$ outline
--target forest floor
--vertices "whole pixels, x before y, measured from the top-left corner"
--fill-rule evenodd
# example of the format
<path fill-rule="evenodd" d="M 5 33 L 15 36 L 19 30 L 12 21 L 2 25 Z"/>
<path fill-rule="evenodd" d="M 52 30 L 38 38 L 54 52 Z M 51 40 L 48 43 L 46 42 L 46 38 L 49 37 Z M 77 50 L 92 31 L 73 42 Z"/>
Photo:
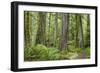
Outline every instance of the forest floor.
<path fill-rule="evenodd" d="M 85 59 L 89 58 L 89 56 L 88 58 L 84 51 L 81 51 L 76 58 L 77 59 Z"/>
<path fill-rule="evenodd" d="M 31 48 L 26 48 L 24 52 L 25 52 L 25 56 L 24 54 L 25 58 L 25 61 L 39 61 L 54 60 L 67 60 L 82 59 L 89 59 L 90 57 L 90 49 L 89 48 L 83 49 L 78 49 L 80 48 L 76 49 L 78 48 L 74 49 L 76 48 L 72 49 L 66 51 L 66 50 L 61 51 L 55 48 L 51 47 L 49 47 L 49 48 L 43 45 L 39 44 L 38 45 Z"/>

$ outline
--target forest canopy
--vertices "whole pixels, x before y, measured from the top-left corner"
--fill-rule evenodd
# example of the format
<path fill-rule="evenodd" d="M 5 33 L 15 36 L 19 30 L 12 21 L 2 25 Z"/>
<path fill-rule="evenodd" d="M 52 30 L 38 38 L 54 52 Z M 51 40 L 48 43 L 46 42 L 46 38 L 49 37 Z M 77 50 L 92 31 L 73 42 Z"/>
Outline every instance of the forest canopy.
<path fill-rule="evenodd" d="M 24 11 L 24 60 L 27 61 L 38 61 L 55 60 L 63 60 L 80 59 L 86 59 L 90 58 L 90 16 L 89 14 L 75 13 L 69 13 L 51 12 L 44 12 L 28 11 Z"/>

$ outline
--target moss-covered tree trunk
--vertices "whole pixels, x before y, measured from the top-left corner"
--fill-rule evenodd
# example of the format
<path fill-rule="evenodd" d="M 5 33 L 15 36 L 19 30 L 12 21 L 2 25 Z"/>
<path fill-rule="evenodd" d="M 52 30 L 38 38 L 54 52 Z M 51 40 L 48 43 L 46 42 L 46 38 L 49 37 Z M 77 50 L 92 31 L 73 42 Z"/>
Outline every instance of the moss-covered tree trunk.
<path fill-rule="evenodd" d="M 86 34 L 85 41 L 85 46 L 86 48 L 90 46 L 90 15 L 88 13 L 87 18 L 87 27 L 86 32 L 87 30 Z"/>
<path fill-rule="evenodd" d="M 39 12 L 38 17 L 38 27 L 36 39 L 36 44 L 41 44 L 45 45 L 45 43 L 46 35 L 45 37 L 46 31 L 46 13 L 42 12 Z"/>
<path fill-rule="evenodd" d="M 25 11 L 24 14 L 24 43 L 25 47 L 31 47 L 32 45 L 32 21 L 31 12 Z"/>
<path fill-rule="evenodd" d="M 76 27 L 75 25 L 76 29 L 76 38 L 75 36 L 76 40 L 75 45 L 76 48 L 79 47 L 79 42 L 78 44 L 79 40 L 79 17 L 77 13 L 75 17 L 76 17 Z"/>
<path fill-rule="evenodd" d="M 58 41 L 57 43 L 58 33 L 58 13 L 55 13 L 55 47 L 57 47 Z"/>
<path fill-rule="evenodd" d="M 82 15 L 78 15 L 79 17 L 79 47 L 83 49 L 84 47 L 84 39 L 83 32 L 82 19 Z"/>

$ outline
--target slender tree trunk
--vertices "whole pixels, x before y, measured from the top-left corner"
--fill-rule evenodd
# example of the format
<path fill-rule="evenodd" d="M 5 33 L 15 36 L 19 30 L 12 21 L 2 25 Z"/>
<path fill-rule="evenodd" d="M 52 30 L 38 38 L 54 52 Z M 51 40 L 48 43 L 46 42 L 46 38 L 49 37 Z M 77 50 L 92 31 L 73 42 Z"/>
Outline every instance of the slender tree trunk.
<path fill-rule="evenodd" d="M 79 47 L 79 42 L 78 44 L 79 40 L 79 17 L 77 13 L 75 17 L 76 17 L 76 48 Z"/>
<path fill-rule="evenodd" d="M 67 43 L 66 48 L 68 49 L 69 42 L 68 44 L 69 36 L 69 19 L 70 17 L 68 12 L 67 17 L 67 25 L 66 36 L 65 35 L 66 39 L 66 45 Z"/>
<path fill-rule="evenodd" d="M 57 47 L 57 43 L 58 33 L 58 13 L 55 13 L 55 47 Z"/>
<path fill-rule="evenodd" d="M 50 35 L 51 29 L 50 31 L 51 25 L 51 13 L 49 13 L 49 22 L 48 33 L 49 34 L 48 39 L 48 45 L 46 46 L 50 47 L 51 38 Z"/>
<path fill-rule="evenodd" d="M 88 46 L 86 47 L 90 46 L 90 15 L 88 14 L 87 20 L 88 18 L 87 22 L 88 22 L 87 28 L 89 29 L 87 29 L 88 35 L 87 34 L 88 40 Z"/>
<path fill-rule="evenodd" d="M 84 47 L 84 39 L 83 32 L 82 19 L 82 15 L 79 15 L 79 23 L 80 29 L 80 33 L 79 37 L 80 35 L 79 42 L 79 47 L 83 49 Z"/>
<path fill-rule="evenodd" d="M 90 18 L 88 13 L 87 18 L 87 27 L 86 34 L 85 43 L 85 47 L 90 47 Z"/>

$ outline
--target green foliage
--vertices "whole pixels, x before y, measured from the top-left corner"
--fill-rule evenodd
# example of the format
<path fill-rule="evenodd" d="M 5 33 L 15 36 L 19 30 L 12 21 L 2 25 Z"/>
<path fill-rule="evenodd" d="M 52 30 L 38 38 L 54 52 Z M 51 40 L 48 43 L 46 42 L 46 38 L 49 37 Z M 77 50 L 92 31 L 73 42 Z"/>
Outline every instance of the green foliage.
<path fill-rule="evenodd" d="M 30 56 L 31 57 L 33 53 L 33 52 L 32 48 L 25 48 L 24 51 L 24 60 L 31 60 Z"/>
<path fill-rule="evenodd" d="M 85 48 L 84 50 L 86 55 L 89 57 L 90 57 L 90 48 Z"/>
<path fill-rule="evenodd" d="M 39 44 L 30 48 L 25 48 L 24 52 L 25 60 L 45 60 L 48 52 L 46 47 L 43 45 Z"/>
<path fill-rule="evenodd" d="M 31 55 L 35 56 L 35 59 L 38 60 L 45 60 L 47 56 L 48 53 L 47 48 L 46 46 L 39 44 L 37 45 L 32 47 L 33 54 Z"/>
<path fill-rule="evenodd" d="M 72 52 L 77 52 L 77 53 L 81 51 L 81 49 L 79 48 L 70 48 L 69 51 Z"/>
<path fill-rule="evenodd" d="M 48 48 L 48 59 L 51 60 L 55 60 L 60 59 L 60 52 L 59 54 L 60 51 L 58 49 L 54 48 Z"/>
<path fill-rule="evenodd" d="M 77 52 L 68 52 L 68 54 L 66 55 L 68 59 L 73 59 L 77 58 L 78 54 Z"/>
<path fill-rule="evenodd" d="M 69 46 L 69 47 L 68 51 L 71 52 L 75 52 L 79 53 L 81 50 L 81 48 L 75 48 L 75 46 Z"/>
<path fill-rule="evenodd" d="M 30 48 L 25 48 L 24 51 L 25 57 L 28 56 L 26 57 L 31 56 L 32 52 L 32 49 Z"/>
<path fill-rule="evenodd" d="M 66 59 L 70 60 L 71 59 L 75 59 L 78 55 L 79 54 L 75 51 L 76 52 L 68 51 L 62 51 L 61 54 L 61 58 L 59 59 Z"/>
<path fill-rule="evenodd" d="M 40 61 L 49 60 L 58 60 L 62 59 L 60 60 L 65 59 L 73 59 L 77 58 L 79 53 L 81 53 L 81 49 L 80 48 L 76 48 L 73 46 L 70 47 L 69 50 L 65 50 L 61 51 L 53 47 L 48 48 L 45 46 L 41 44 L 37 44 L 39 45 L 34 46 L 31 48 L 25 48 L 24 52 L 25 60 L 30 61 L 38 61 L 42 60 Z M 87 57 L 90 57 L 90 48 L 85 48 L 84 50 Z"/>
<path fill-rule="evenodd" d="M 63 59 L 68 59 L 68 55 L 67 57 L 68 51 L 64 51 L 66 50 L 60 52 L 60 57 L 61 61 Z"/>
<path fill-rule="evenodd" d="M 47 47 L 41 44 L 39 44 L 35 46 L 32 48 L 36 53 L 42 53 L 47 52 Z"/>
<path fill-rule="evenodd" d="M 60 58 L 59 50 L 55 48 L 48 48 L 45 46 L 41 44 L 37 44 L 39 45 L 34 46 L 30 49 L 31 48 L 25 48 L 25 52 L 24 50 L 25 54 L 24 52 L 25 56 L 25 59 L 31 60 L 56 60 Z M 31 59 L 29 59 L 29 58 L 30 58 Z"/>
<path fill-rule="evenodd" d="M 90 49 L 85 47 L 90 47 L 90 15 L 88 14 L 70 13 L 52 12 L 41 12 L 25 11 L 24 16 L 24 35 L 24 57 L 25 61 L 37 61 L 50 60 L 69 59 L 73 59 L 77 57 L 77 55 L 81 54 L 83 55 L 82 51 L 85 51 L 86 56 L 90 56 Z M 78 48 L 79 47 L 81 48 Z"/>

